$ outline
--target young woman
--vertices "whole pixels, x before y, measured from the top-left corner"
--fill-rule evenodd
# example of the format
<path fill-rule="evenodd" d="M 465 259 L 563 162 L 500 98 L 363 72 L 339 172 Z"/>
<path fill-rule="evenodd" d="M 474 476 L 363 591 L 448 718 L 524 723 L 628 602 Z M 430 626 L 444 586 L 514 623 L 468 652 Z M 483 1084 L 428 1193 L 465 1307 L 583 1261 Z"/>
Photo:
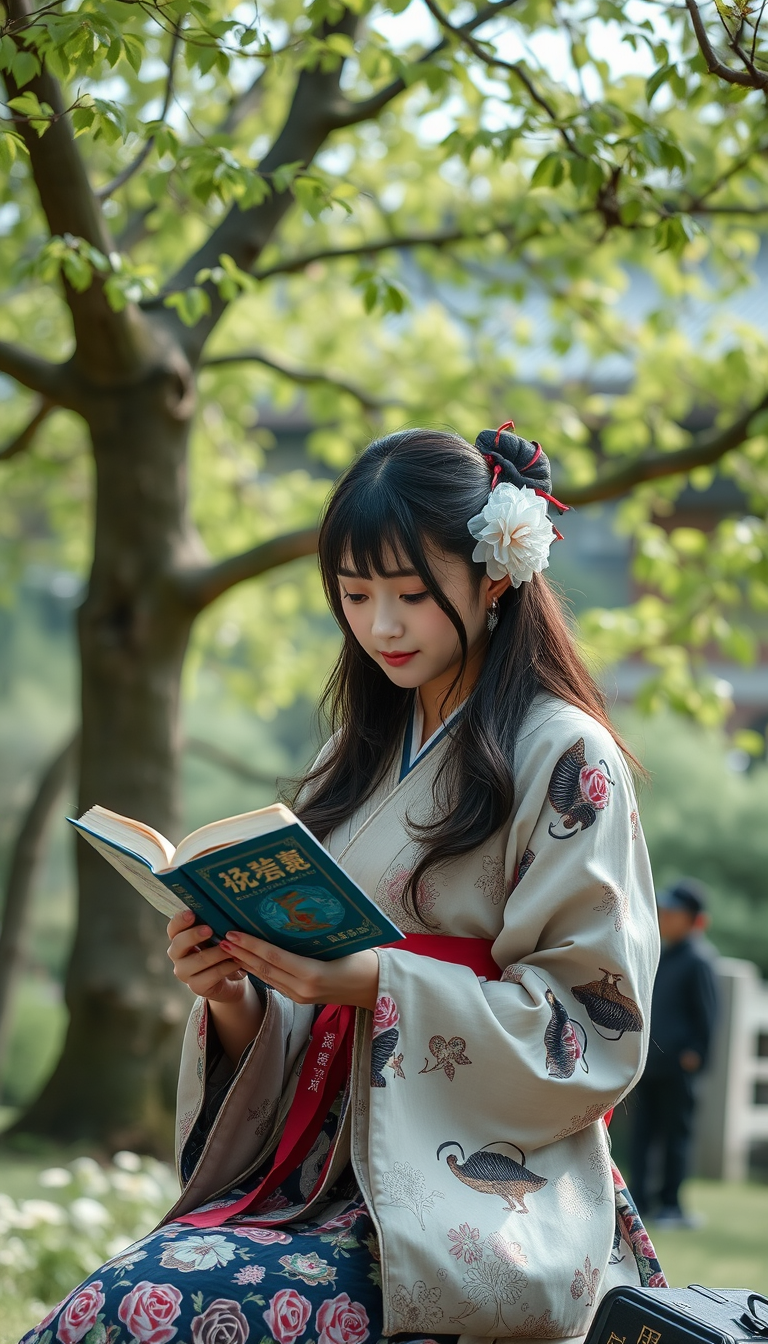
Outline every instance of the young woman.
<path fill-rule="evenodd" d="M 643 1065 L 658 938 L 651 877 L 626 756 L 542 573 L 556 532 L 546 513 L 552 485 L 544 452 L 505 428 L 481 433 L 474 447 L 450 433 L 414 429 L 371 444 L 334 489 L 321 531 L 319 564 L 344 645 L 324 696 L 334 733 L 301 786 L 294 807 L 305 824 L 407 934 L 406 942 L 324 963 L 285 953 L 242 933 L 206 948 L 207 930 L 178 915 L 168 927 L 174 973 L 197 994 L 185 1042 L 179 1092 L 179 1170 L 184 1193 L 159 1230 L 96 1272 L 27 1339 L 92 1344 L 246 1344 L 364 1344 L 383 1335 L 409 1340 L 580 1340 L 603 1292 L 617 1282 L 664 1284 L 651 1245 L 611 1159 L 605 1115 L 628 1092 Z"/>

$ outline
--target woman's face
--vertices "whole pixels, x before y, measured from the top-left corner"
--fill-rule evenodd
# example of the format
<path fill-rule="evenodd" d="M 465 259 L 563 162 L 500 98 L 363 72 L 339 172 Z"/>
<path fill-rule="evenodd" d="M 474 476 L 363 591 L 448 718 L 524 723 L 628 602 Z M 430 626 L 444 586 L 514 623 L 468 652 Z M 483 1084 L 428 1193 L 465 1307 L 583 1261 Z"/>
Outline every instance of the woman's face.
<path fill-rule="evenodd" d="M 340 569 L 338 579 L 344 612 L 353 634 L 361 646 L 395 684 L 405 689 L 421 687 L 433 682 L 451 683 L 461 664 L 461 647 L 456 629 L 425 588 L 420 576 L 404 562 L 393 555 L 387 558 L 387 572 L 367 579 L 356 575 L 351 560 Z M 475 584 L 467 566 L 459 556 L 431 554 L 429 562 L 438 584 L 460 616 L 467 634 L 469 663 L 483 651 L 487 642 L 486 614 L 489 603 L 490 580 L 484 575 L 479 585 Z"/>

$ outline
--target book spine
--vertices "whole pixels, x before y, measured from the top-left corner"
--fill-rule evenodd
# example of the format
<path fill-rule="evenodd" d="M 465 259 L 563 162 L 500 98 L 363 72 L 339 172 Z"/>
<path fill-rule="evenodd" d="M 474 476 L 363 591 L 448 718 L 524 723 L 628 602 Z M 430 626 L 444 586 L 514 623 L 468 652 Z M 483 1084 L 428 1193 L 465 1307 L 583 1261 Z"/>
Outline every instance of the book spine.
<path fill-rule="evenodd" d="M 195 914 L 198 923 L 209 925 L 213 931 L 215 943 L 222 939 L 232 926 L 232 922 L 191 879 L 182 868 L 170 872 L 157 874 L 158 880 L 183 901 L 186 906 Z"/>

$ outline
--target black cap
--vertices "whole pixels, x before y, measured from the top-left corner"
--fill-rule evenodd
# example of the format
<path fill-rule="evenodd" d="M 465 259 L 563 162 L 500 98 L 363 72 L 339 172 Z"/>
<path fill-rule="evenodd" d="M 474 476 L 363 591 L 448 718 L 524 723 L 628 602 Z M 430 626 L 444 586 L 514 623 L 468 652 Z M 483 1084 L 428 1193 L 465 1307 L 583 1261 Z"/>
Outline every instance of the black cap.
<path fill-rule="evenodd" d="M 707 892 L 703 884 L 693 878 L 682 878 L 657 894 L 657 905 L 660 909 L 677 910 L 684 910 L 694 918 L 707 910 Z"/>

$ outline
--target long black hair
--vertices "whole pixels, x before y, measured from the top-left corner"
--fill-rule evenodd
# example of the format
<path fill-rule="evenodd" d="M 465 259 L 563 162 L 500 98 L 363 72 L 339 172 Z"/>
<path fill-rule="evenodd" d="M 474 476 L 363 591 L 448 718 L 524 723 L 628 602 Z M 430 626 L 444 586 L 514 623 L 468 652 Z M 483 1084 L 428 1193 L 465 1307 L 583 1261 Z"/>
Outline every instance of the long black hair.
<path fill-rule="evenodd" d="M 463 675 L 468 653 L 467 635 L 461 617 L 441 588 L 428 562 L 428 550 L 462 557 L 478 589 L 486 569 L 471 560 L 475 542 L 466 524 L 486 506 L 492 479 L 551 491 L 549 464 L 539 446 L 508 432 L 483 431 L 474 447 L 454 433 L 417 429 L 397 432 L 372 442 L 335 486 L 327 505 L 319 539 L 319 561 L 327 599 L 345 639 L 320 703 L 336 736 L 324 758 L 298 785 L 303 799 L 295 806 L 300 819 L 321 839 L 350 816 L 387 774 L 401 741 L 415 693 L 394 684 L 354 638 L 345 615 L 338 581 L 339 571 L 351 563 L 362 578 L 385 573 L 394 559 L 417 572 L 427 591 L 455 626 L 463 657 L 455 686 Z M 410 824 L 413 836 L 422 843 L 421 855 L 403 897 L 418 916 L 418 886 L 427 870 L 477 848 L 501 827 L 515 805 L 514 754 L 518 733 L 538 691 L 545 690 L 586 711 L 607 728 L 622 749 L 626 751 L 607 717 L 603 697 L 579 656 L 559 600 L 540 573 L 504 593 L 498 601 L 498 627 L 490 640 L 482 668 L 460 715 L 449 728 L 450 742 L 434 786 L 436 818 L 426 825 Z"/>

